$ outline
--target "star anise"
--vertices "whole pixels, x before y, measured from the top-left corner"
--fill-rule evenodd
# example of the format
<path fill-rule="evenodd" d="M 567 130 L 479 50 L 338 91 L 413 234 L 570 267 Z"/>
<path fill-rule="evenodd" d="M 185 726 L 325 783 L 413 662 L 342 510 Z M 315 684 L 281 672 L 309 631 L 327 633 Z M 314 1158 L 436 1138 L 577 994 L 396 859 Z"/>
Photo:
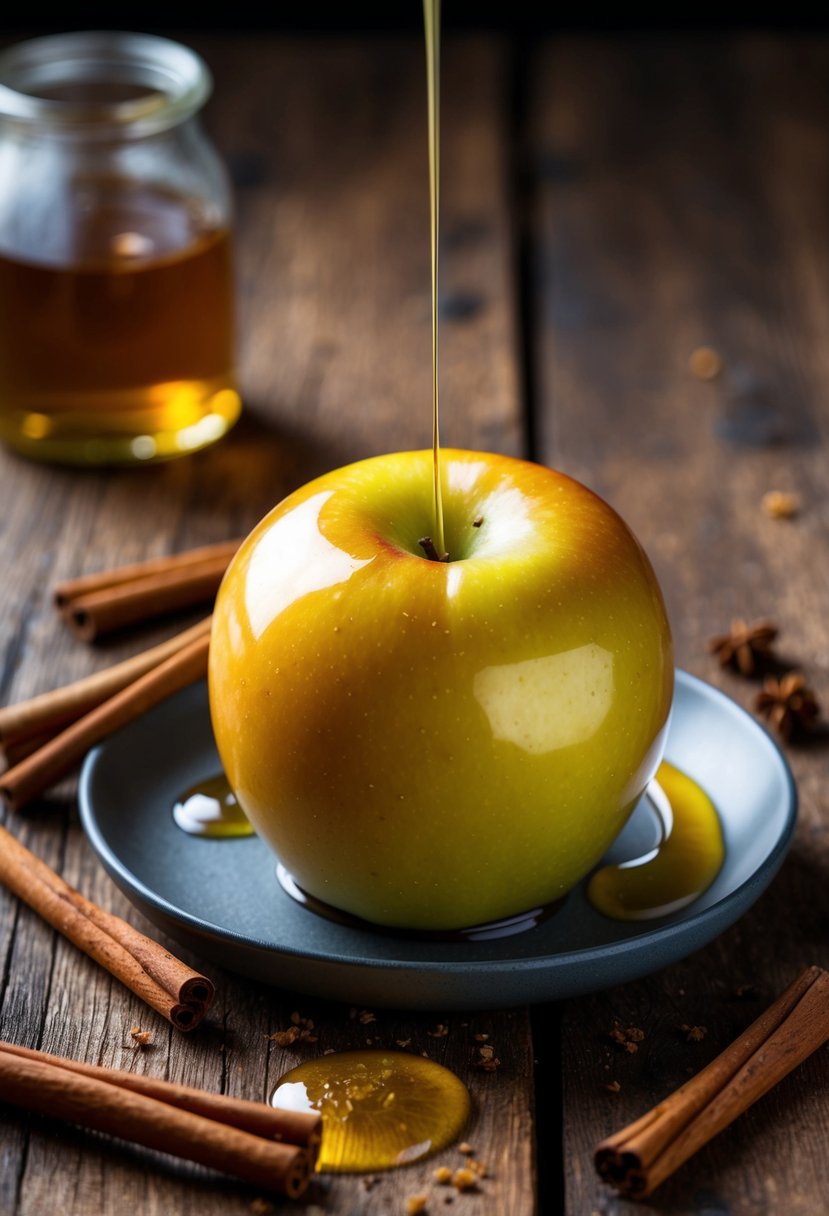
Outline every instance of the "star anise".
<path fill-rule="evenodd" d="M 789 740 L 797 733 L 809 730 L 816 722 L 820 714 L 820 705 L 813 691 L 807 685 L 803 672 L 791 671 L 779 679 L 773 676 L 766 676 L 762 691 L 755 697 L 755 708 L 777 729 L 784 739 Z"/>
<path fill-rule="evenodd" d="M 732 619 L 730 633 L 710 638 L 708 645 L 709 652 L 716 654 L 722 667 L 733 666 L 744 676 L 751 676 L 755 672 L 758 662 L 772 658 L 772 646 L 779 632 L 777 626 L 768 621 L 761 620 L 749 624 L 741 618 Z"/>

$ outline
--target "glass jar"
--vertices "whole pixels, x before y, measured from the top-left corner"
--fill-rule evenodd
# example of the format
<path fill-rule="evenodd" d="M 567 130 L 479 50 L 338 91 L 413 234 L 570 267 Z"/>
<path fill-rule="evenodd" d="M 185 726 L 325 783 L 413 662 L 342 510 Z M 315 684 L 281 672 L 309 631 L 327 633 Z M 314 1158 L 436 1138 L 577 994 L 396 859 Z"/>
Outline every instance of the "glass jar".
<path fill-rule="evenodd" d="M 229 231 L 231 206 L 228 176 L 195 117 L 211 91 L 211 78 L 203 61 L 190 49 L 160 37 L 118 32 L 83 32 L 39 38 L 15 46 L 0 55 L 0 439 L 28 456 L 77 464 L 145 462 L 177 455 L 216 442 L 232 425 L 241 411 L 234 370 L 233 291 Z"/>

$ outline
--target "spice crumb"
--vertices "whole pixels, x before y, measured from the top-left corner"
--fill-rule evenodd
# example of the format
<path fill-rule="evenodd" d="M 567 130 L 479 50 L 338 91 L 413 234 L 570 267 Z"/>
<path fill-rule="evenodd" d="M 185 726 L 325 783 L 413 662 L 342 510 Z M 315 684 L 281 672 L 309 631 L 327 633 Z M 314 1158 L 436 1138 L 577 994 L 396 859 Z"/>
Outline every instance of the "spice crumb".
<path fill-rule="evenodd" d="M 483 1071 L 492 1072 L 497 1070 L 501 1063 L 500 1059 L 495 1054 L 495 1049 L 490 1045 L 484 1045 L 478 1048 L 479 1059 L 476 1062 L 475 1066 Z"/>
<path fill-rule="evenodd" d="M 473 519 L 472 526 L 475 528 L 480 528 L 484 521 L 484 516 L 480 514 Z"/>
<path fill-rule="evenodd" d="M 685 1034 L 687 1042 L 700 1042 L 707 1036 L 707 1027 L 699 1025 L 690 1026 L 684 1023 L 680 1029 Z"/>
<path fill-rule="evenodd" d="M 449 1033 L 449 1029 L 448 1024 L 438 1023 L 434 1029 L 427 1031 L 427 1036 L 435 1038 L 440 1038 L 447 1037 Z"/>
<path fill-rule="evenodd" d="M 474 1148 L 467 1142 L 462 1142 L 458 1147 L 459 1152 L 466 1155 L 470 1155 L 474 1153 Z"/>
<path fill-rule="evenodd" d="M 477 1188 L 478 1177 L 475 1171 L 467 1167 L 463 1167 L 455 1171 L 452 1177 L 452 1185 L 459 1191 L 470 1191 Z"/>
<path fill-rule="evenodd" d="M 275 1210 L 273 1203 L 263 1198 L 257 1198 L 252 1201 L 249 1209 L 253 1216 L 267 1216 Z"/>
<path fill-rule="evenodd" d="M 395 1040 L 396 1046 L 403 1048 L 408 1047 L 411 1043 L 411 1037 L 406 1039 L 399 1039 Z"/>
<path fill-rule="evenodd" d="M 446 1166 L 440 1166 L 433 1171 L 433 1180 L 440 1185 L 448 1185 L 452 1179 L 452 1170 Z"/>
<path fill-rule="evenodd" d="M 723 370 L 723 360 L 719 353 L 711 346 L 700 346 L 693 351 L 689 358 L 689 367 L 693 375 L 703 381 L 711 381 L 717 378 Z"/>
<path fill-rule="evenodd" d="M 368 1009 L 362 1009 L 357 1016 L 361 1024 L 366 1025 L 376 1022 L 376 1015 Z"/>
<path fill-rule="evenodd" d="M 423 1193 L 410 1195 L 406 1200 L 406 1205 L 405 1209 L 407 1216 L 417 1216 L 417 1214 L 426 1211 L 428 1202 L 428 1196 Z"/>
<path fill-rule="evenodd" d="M 774 519 L 793 519 L 799 514 L 800 506 L 800 500 L 796 494 L 772 489 L 763 495 L 761 502 L 762 507 L 767 516 Z"/>
<path fill-rule="evenodd" d="M 130 1036 L 133 1042 L 138 1049 L 142 1049 L 152 1044 L 152 1032 L 142 1030 L 138 1027 L 133 1027 L 130 1031 Z"/>
<path fill-rule="evenodd" d="M 378 1180 L 375 1175 L 366 1175 L 361 1182 L 365 1191 L 371 1191 L 376 1184 Z"/>
<path fill-rule="evenodd" d="M 749 999 L 755 999 L 758 995 L 758 990 L 756 985 L 751 983 L 739 985 L 735 991 L 735 997 L 742 1000 Z"/>
<path fill-rule="evenodd" d="M 481 1042 L 487 1042 L 489 1038 L 489 1034 L 485 1033 L 477 1033 L 473 1036 L 476 1041 Z"/>
<path fill-rule="evenodd" d="M 609 1032 L 609 1037 L 629 1054 L 635 1054 L 638 1050 L 638 1044 L 645 1040 L 645 1032 L 640 1027 L 630 1026 L 626 1028 L 616 1025 Z"/>
<path fill-rule="evenodd" d="M 621 1090 L 621 1084 L 617 1080 L 613 1080 L 605 1085 L 606 1090 L 612 1093 L 619 1093 Z"/>
<path fill-rule="evenodd" d="M 284 1030 L 280 1030 L 265 1036 L 267 1040 L 274 1042 L 281 1047 L 287 1047 L 298 1041 L 313 1043 L 318 1042 L 318 1036 L 313 1033 L 315 1025 L 312 1019 L 303 1017 L 296 1011 L 290 1015 L 291 1026 Z"/>

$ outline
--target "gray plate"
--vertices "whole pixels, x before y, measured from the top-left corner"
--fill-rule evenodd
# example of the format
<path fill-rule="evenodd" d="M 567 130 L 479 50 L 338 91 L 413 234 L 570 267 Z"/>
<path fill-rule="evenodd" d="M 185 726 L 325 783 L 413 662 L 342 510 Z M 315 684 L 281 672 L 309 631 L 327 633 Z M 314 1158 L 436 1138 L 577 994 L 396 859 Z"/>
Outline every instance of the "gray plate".
<path fill-rule="evenodd" d="M 767 887 L 783 860 L 796 822 L 796 792 L 788 766 L 773 741 L 755 721 L 721 692 L 680 671 L 665 757 L 705 787 L 721 814 L 726 843 L 726 863 L 713 885 L 691 906 L 659 920 L 634 923 L 610 921 L 587 904 L 582 883 L 547 922 L 514 936 L 470 943 L 426 941 L 335 924 L 299 906 L 276 884 L 274 855 L 256 838 L 212 840 L 188 836 L 175 825 L 170 811 L 177 795 L 220 768 L 211 730 L 204 682 L 184 691 L 110 738 L 87 757 L 80 781 L 81 818 L 90 842 L 114 881 L 152 922 L 208 960 L 270 984 L 344 1002 L 418 1009 L 487 1008 L 552 1000 L 597 990 L 653 972 L 703 946 L 739 918 Z M 642 854 L 656 833 L 650 810 L 643 801 L 608 856 L 614 862 Z"/>

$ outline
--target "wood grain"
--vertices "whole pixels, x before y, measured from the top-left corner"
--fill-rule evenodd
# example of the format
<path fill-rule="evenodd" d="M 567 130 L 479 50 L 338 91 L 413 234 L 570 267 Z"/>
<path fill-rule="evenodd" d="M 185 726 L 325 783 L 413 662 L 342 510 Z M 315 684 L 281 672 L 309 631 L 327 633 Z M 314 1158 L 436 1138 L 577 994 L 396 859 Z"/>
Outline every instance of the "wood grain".
<path fill-rule="evenodd" d="M 828 42 L 747 37 L 734 40 L 562 41 L 547 46 L 534 66 L 532 103 L 535 237 L 543 270 L 535 300 L 540 336 L 538 421 L 542 456 L 596 488 L 629 520 L 651 556 L 667 596 L 679 662 L 750 707 L 757 685 L 719 670 L 704 644 L 735 615 L 776 618 L 781 627 L 781 651 L 788 663 L 804 667 L 826 702 L 829 684 L 825 618 L 829 580 L 827 328 L 829 324 L 829 150 L 826 143 Z M 800 787 L 801 815 L 794 849 L 769 891 L 740 923 L 701 953 L 647 980 L 566 1005 L 562 1020 L 567 1213 L 634 1211 L 633 1205 L 610 1196 L 593 1175 L 590 1153 L 599 1139 L 649 1108 L 715 1055 L 807 964 L 829 961 L 829 844 L 825 742 L 786 750 Z M 683 1168 L 647 1205 L 664 1213 L 813 1213 L 825 1204 L 829 1059 L 823 1051 Z M 760 509 L 762 494 L 773 487 L 799 492 L 803 514 L 793 522 L 770 520 Z M 691 351 L 705 342 L 721 351 L 727 370 L 712 384 L 695 381 L 686 366 Z M 643 1028 L 646 1038 L 635 1056 L 620 1052 L 607 1036 L 615 1021 Z M 702 1042 L 688 1042 L 682 1024 L 706 1027 Z"/>
<path fill-rule="evenodd" d="M 79 473 L 42 468 L 0 453 L 3 506 L 0 540 L 9 576 L 0 580 L 0 697 L 10 702 L 86 673 L 164 635 L 162 626 L 90 651 L 69 638 L 49 605 L 49 587 L 60 578 L 242 534 L 284 493 L 326 468 L 384 450 L 428 445 L 430 426 L 425 70 L 418 42 L 311 42 L 251 37 L 206 39 L 200 45 L 217 78 L 208 121 L 236 178 L 241 350 L 245 416 L 233 434 L 215 449 L 167 466 L 130 472 Z M 96 1063 L 117 1065 L 248 1098 L 264 1099 L 280 1074 L 310 1052 L 399 1040 L 452 1066 L 472 1089 L 476 1113 L 468 1135 L 492 1174 L 468 1203 L 491 1216 L 532 1214 L 531 1045 L 526 1011 L 463 1018 L 381 1015 L 366 1027 L 341 1006 L 322 1006 L 218 974 L 219 996 L 208 1026 L 184 1044 L 135 1000 L 0 890 L 0 1036 Z M 504 53 L 496 42 L 475 39 L 448 47 L 445 58 L 444 197 L 444 407 L 447 442 L 519 452 L 523 442 L 518 390 Z M 0 1213 L 17 1216 L 58 1210 L 66 1216 L 110 1216 L 128 1209 L 146 1216 L 243 1216 L 258 1194 L 204 1170 L 0 1109 Z M 6 825 L 85 894 L 147 930 L 98 865 L 77 826 L 71 784 L 47 798 L 34 816 L 6 816 Z M 384 1176 L 369 1191 L 360 1179 L 320 1181 L 300 1212 L 321 1203 L 333 1215 L 403 1211 L 406 1195 L 431 1189 L 431 1171 L 441 1161 L 460 1164 L 456 1148 L 435 1161 Z M 316 1020 L 319 1042 L 284 1051 L 266 1037 L 286 1025 L 294 1008 Z M 495 1074 L 476 1070 L 476 1033 L 488 1033 L 503 1064 Z M 129 1036 L 133 1026 L 152 1031 L 152 1046 L 137 1053 Z M 446 1038 L 429 1035 L 440 1020 L 450 1027 Z"/>

